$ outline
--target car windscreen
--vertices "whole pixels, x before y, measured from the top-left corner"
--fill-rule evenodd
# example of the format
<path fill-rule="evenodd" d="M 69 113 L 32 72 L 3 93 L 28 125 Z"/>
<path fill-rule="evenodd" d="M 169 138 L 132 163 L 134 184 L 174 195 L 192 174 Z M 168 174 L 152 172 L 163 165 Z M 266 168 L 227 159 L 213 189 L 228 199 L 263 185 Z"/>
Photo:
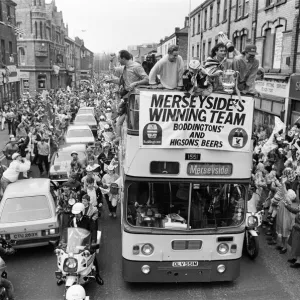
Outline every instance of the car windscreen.
<path fill-rule="evenodd" d="M 70 129 L 72 130 L 68 130 L 67 137 L 69 138 L 86 137 L 93 137 L 93 135 L 91 131 L 92 130 L 86 129 Z"/>
<path fill-rule="evenodd" d="M 84 123 L 94 123 L 95 121 L 94 117 L 91 115 L 80 115 L 76 116 L 76 117 L 74 122 L 77 123 L 75 122 Z"/>
<path fill-rule="evenodd" d="M 58 152 L 55 157 L 55 159 L 54 164 L 58 164 L 62 162 L 68 161 L 72 161 L 71 152 Z M 78 159 L 81 161 L 85 159 L 85 154 L 86 153 L 77 151 L 78 155 Z"/>
<path fill-rule="evenodd" d="M 3 210 L 1 214 L 0 223 L 13 223 L 31 221 L 41 220 L 51 218 L 51 211 L 49 206 L 49 202 L 46 196 L 42 195 L 38 195 L 36 196 L 20 197 L 14 198 L 10 198 L 6 199 Z"/>

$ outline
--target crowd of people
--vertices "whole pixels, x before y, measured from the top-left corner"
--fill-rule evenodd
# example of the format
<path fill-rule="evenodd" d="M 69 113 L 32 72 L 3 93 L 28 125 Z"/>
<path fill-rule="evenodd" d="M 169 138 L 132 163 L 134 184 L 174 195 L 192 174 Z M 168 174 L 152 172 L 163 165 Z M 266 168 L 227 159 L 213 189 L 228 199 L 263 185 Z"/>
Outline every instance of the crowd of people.
<path fill-rule="evenodd" d="M 269 137 L 266 129 L 262 126 L 255 130 L 253 137 L 255 141 L 255 147 L 253 157 L 253 180 L 256 197 L 257 210 L 263 209 L 265 211 L 264 228 L 266 228 L 266 233 L 269 245 L 274 245 L 281 255 L 287 253 L 290 245 L 289 257 L 288 261 L 292 268 L 300 268 L 300 228 L 299 211 L 300 155 L 300 123 L 296 122 L 293 127 L 286 131 L 285 125 L 281 122 L 279 118 L 275 117 L 275 125 L 273 131 Z"/>

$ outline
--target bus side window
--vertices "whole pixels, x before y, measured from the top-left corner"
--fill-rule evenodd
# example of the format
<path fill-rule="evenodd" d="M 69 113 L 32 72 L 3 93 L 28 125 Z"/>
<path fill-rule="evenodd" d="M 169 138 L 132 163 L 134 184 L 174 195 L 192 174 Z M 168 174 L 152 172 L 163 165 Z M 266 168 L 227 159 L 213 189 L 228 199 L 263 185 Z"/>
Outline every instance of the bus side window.
<path fill-rule="evenodd" d="M 129 98 L 129 101 L 128 106 L 129 104 L 128 111 L 128 131 L 129 135 L 131 131 L 132 134 L 137 132 L 138 134 L 139 128 L 139 104 L 140 96 L 136 94 L 131 94 Z"/>

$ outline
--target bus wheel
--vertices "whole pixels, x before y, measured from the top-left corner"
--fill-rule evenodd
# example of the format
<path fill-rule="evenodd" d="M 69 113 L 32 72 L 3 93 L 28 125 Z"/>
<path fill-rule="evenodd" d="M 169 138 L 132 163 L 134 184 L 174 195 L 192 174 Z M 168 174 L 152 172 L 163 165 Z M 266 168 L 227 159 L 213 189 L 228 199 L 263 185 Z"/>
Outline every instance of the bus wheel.
<path fill-rule="evenodd" d="M 245 242 L 246 249 L 245 249 L 250 259 L 254 259 L 258 256 L 259 250 L 259 245 L 258 236 L 253 236 L 248 232 L 247 231 L 247 236 Z"/>

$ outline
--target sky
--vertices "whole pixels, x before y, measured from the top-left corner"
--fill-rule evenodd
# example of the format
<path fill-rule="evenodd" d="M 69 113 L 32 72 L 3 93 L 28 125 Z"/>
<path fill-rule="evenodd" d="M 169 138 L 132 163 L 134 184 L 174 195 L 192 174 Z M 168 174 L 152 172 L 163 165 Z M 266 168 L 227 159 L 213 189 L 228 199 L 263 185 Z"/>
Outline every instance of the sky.
<path fill-rule="evenodd" d="M 174 33 L 175 27 L 183 28 L 185 16 L 188 16 L 191 1 L 191 11 L 203 2 L 203 0 L 55 0 L 58 10 L 63 12 L 64 23 L 69 25 L 69 36 L 72 38 L 78 36 L 84 39 L 86 47 L 95 53 L 102 52 L 116 52 L 122 49 L 126 49 L 130 45 L 138 45 L 148 43 L 158 43 L 161 39 Z M 52 0 L 46 0 L 47 4 Z"/>

